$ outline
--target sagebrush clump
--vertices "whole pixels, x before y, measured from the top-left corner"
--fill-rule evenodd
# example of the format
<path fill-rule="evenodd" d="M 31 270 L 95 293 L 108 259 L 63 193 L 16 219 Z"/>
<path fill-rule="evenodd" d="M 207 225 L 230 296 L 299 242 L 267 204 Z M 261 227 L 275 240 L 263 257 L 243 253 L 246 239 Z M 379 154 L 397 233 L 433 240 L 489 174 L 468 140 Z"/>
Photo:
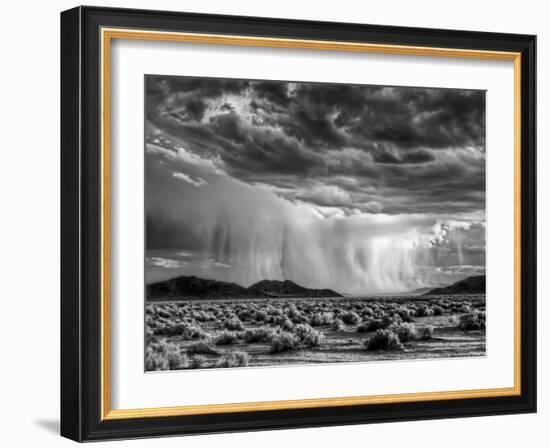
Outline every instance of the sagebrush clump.
<path fill-rule="evenodd" d="M 224 321 L 222 325 L 225 329 L 232 331 L 240 331 L 244 330 L 244 327 L 242 321 L 236 316 L 233 317 Z"/>
<path fill-rule="evenodd" d="M 213 341 L 215 345 L 230 345 L 235 343 L 238 341 L 239 335 L 238 333 L 225 330 L 221 332 L 220 332 L 214 337 Z"/>
<path fill-rule="evenodd" d="M 390 351 L 398 350 L 400 351 L 404 350 L 403 344 L 401 342 L 398 335 L 394 332 L 388 329 L 380 329 L 382 330 L 377 330 L 375 334 L 367 339 L 364 343 L 365 349 L 369 351 L 383 350 Z"/>
<path fill-rule="evenodd" d="M 292 332 L 298 337 L 299 343 L 307 347 L 314 347 L 319 346 L 324 338 L 324 334 L 314 329 L 310 326 L 306 324 L 298 324 L 293 328 Z"/>
<path fill-rule="evenodd" d="M 400 342 L 406 343 L 414 340 L 418 338 L 417 328 L 413 324 L 409 323 L 401 323 L 401 324 L 390 327 L 392 331 L 398 335 Z"/>
<path fill-rule="evenodd" d="M 270 350 L 271 353 L 277 353 L 296 349 L 300 341 L 298 337 L 294 334 L 290 332 L 285 331 L 281 331 L 275 335 L 272 339 Z"/>
<path fill-rule="evenodd" d="M 243 334 L 243 338 L 247 343 L 264 342 L 271 342 L 276 333 L 274 329 L 267 327 L 258 327 L 260 328 L 247 329 Z"/>
<path fill-rule="evenodd" d="M 153 342 L 148 344 L 146 351 L 145 363 L 147 371 L 166 370 L 172 370 L 187 367 L 188 361 L 186 355 L 181 353 L 177 345 L 169 342 L 162 341 L 158 342 Z"/>
<path fill-rule="evenodd" d="M 216 362 L 215 367 L 221 368 L 234 367 L 244 367 L 248 366 L 249 361 L 249 357 L 248 353 L 239 351 L 237 352 L 232 352 L 224 355 Z"/>
<path fill-rule="evenodd" d="M 187 353 L 190 355 L 196 354 L 207 355 L 219 355 L 220 351 L 214 347 L 213 341 L 203 341 L 205 340 L 193 343 L 187 347 Z"/>
<path fill-rule="evenodd" d="M 348 311 L 344 313 L 343 313 L 341 317 L 341 318 L 345 324 L 351 325 L 355 325 L 359 323 L 360 321 L 360 317 L 356 312 L 352 311 Z"/>
<path fill-rule="evenodd" d="M 485 329 L 486 325 L 486 317 L 485 312 L 476 310 L 459 316 L 459 321 L 458 326 L 461 330 L 465 331 L 476 330 L 481 330 Z"/>

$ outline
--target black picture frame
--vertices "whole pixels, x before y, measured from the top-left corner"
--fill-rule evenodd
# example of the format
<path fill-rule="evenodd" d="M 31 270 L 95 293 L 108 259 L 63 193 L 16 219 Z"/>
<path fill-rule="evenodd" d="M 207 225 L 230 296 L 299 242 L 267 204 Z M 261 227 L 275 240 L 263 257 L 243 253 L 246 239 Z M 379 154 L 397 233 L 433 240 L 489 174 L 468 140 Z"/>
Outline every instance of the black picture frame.
<path fill-rule="evenodd" d="M 91 7 L 78 7 L 61 13 L 61 435 L 77 441 L 113 439 L 339 425 L 536 412 L 536 84 L 536 36 L 526 35 L 292 20 Z M 520 349 L 521 394 L 512 396 L 454 399 L 399 403 L 358 405 L 178 416 L 102 419 L 101 400 L 101 211 L 100 29 L 104 27 L 310 40 L 367 43 L 438 48 L 516 52 L 521 54 L 521 260 L 521 305 L 520 309 L 521 335 Z"/>

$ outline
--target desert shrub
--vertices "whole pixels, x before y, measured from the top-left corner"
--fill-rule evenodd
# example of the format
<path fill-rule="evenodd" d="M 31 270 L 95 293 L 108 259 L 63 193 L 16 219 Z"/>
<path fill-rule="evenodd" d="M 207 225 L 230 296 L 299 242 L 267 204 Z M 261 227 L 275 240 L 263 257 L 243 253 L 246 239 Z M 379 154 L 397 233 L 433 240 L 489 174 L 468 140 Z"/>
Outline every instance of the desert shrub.
<path fill-rule="evenodd" d="M 248 352 L 232 352 L 225 355 L 217 361 L 215 366 L 219 368 L 236 367 L 244 367 L 248 366 L 249 358 Z"/>
<path fill-rule="evenodd" d="M 362 311 L 362 315 L 368 317 L 373 316 L 374 312 L 372 308 L 367 306 L 365 307 L 364 307 Z"/>
<path fill-rule="evenodd" d="M 312 327 L 306 324 L 297 324 L 293 330 L 293 334 L 298 338 L 300 343 L 308 347 L 314 347 L 319 345 L 324 338 L 323 333 L 313 329 Z"/>
<path fill-rule="evenodd" d="M 200 310 L 192 313 L 192 317 L 196 320 L 200 322 L 210 321 L 215 320 L 215 316 L 211 313 L 204 311 Z"/>
<path fill-rule="evenodd" d="M 199 355 L 195 355 L 191 360 L 190 367 L 196 369 L 204 368 L 209 367 L 208 365 L 208 361 L 206 357 Z"/>
<path fill-rule="evenodd" d="M 267 308 L 268 315 L 269 314 L 273 316 L 282 316 L 283 314 L 282 310 L 271 305 Z"/>
<path fill-rule="evenodd" d="M 181 324 L 179 328 L 182 332 L 180 333 L 184 340 L 202 339 L 207 337 L 207 333 L 202 329 L 200 325 L 196 323 L 187 322 Z"/>
<path fill-rule="evenodd" d="M 381 330 L 377 330 L 375 334 L 369 338 L 364 342 L 364 346 L 366 350 L 371 351 L 382 350 L 393 351 L 402 350 L 404 349 L 403 345 L 400 341 L 398 335 L 392 331 L 388 329 L 383 329 Z"/>
<path fill-rule="evenodd" d="M 318 326 L 329 325 L 332 321 L 334 319 L 334 315 L 333 313 L 324 311 L 325 312 L 318 312 L 313 315 L 310 320 L 310 325 L 313 326 Z"/>
<path fill-rule="evenodd" d="M 187 353 L 190 355 L 196 354 L 207 355 L 219 355 L 220 351 L 215 348 L 212 341 L 198 341 L 191 344 L 187 349 Z"/>
<path fill-rule="evenodd" d="M 147 346 L 145 363 L 147 371 L 170 370 L 185 367 L 187 364 L 187 358 L 185 354 L 181 354 L 179 349 L 176 344 L 163 341 L 159 342 L 155 342 L 151 343 Z"/>
<path fill-rule="evenodd" d="M 251 319 L 252 315 L 252 313 L 248 310 L 242 310 L 237 313 L 237 317 L 242 321 L 247 321 Z"/>
<path fill-rule="evenodd" d="M 381 317 L 383 328 L 386 328 L 392 325 L 401 323 L 402 320 L 398 314 L 394 314 L 387 314 Z"/>
<path fill-rule="evenodd" d="M 414 314 L 418 317 L 433 316 L 434 314 L 433 310 L 425 304 L 420 304 L 416 309 L 416 313 Z"/>
<path fill-rule="evenodd" d="M 156 325 L 153 333 L 170 336 L 177 335 L 183 335 L 188 329 L 188 324 L 184 322 L 178 321 L 161 321 L 159 320 Z"/>
<path fill-rule="evenodd" d="M 266 322 L 273 326 L 280 326 L 284 320 L 285 318 L 286 317 L 276 315 L 272 315 L 270 314 L 266 320 Z"/>
<path fill-rule="evenodd" d="M 434 331 L 434 327 L 430 325 L 426 326 L 420 327 L 417 328 L 417 339 L 422 340 L 427 340 L 432 339 Z"/>
<path fill-rule="evenodd" d="M 165 323 L 159 322 L 154 330 L 153 329 L 154 334 L 159 334 L 163 335 L 172 336 L 176 335 L 181 336 L 183 340 L 201 339 L 206 337 L 208 335 L 202 329 L 199 324 L 192 322 L 180 322 L 182 321 L 174 322 L 169 321 Z"/>
<path fill-rule="evenodd" d="M 361 323 L 357 326 L 357 332 L 362 333 L 376 330 L 377 329 L 382 327 L 378 326 L 372 330 L 371 329 L 371 325 L 373 325 L 373 321 L 376 319 L 372 319 L 368 318 Z M 380 320 L 377 321 L 381 322 Z"/>
<path fill-rule="evenodd" d="M 458 326 L 461 330 L 465 331 L 474 330 L 480 330 L 485 329 L 486 325 L 486 317 L 485 312 L 475 310 L 466 314 L 459 316 Z"/>
<path fill-rule="evenodd" d="M 266 327 L 262 327 L 258 328 L 248 329 L 243 333 L 243 338 L 247 343 L 262 342 L 271 342 L 276 333 L 273 329 Z"/>
<path fill-rule="evenodd" d="M 307 323 L 307 319 L 305 315 L 300 312 L 296 312 L 291 314 L 293 315 L 289 316 L 291 321 L 295 324 Z"/>
<path fill-rule="evenodd" d="M 244 330 L 244 327 L 242 322 L 237 316 L 233 316 L 233 317 L 223 322 L 223 327 L 228 330 L 235 331 L 240 331 Z"/>
<path fill-rule="evenodd" d="M 213 340 L 214 345 L 230 345 L 235 343 L 238 339 L 238 335 L 237 333 L 224 330 L 216 335 Z"/>
<path fill-rule="evenodd" d="M 377 330 L 386 328 L 386 326 L 383 321 L 382 319 L 367 319 L 358 326 L 357 329 L 358 332 L 364 332 L 375 331 Z"/>
<path fill-rule="evenodd" d="M 268 315 L 265 311 L 261 310 L 257 310 L 255 314 L 254 319 L 259 322 L 265 322 L 267 319 Z"/>
<path fill-rule="evenodd" d="M 332 323 L 331 325 L 331 329 L 335 331 L 341 331 L 345 329 L 345 326 L 341 318 L 335 318 Z"/>
<path fill-rule="evenodd" d="M 435 303 L 432 307 L 433 312 L 434 316 L 438 316 L 443 315 L 444 311 L 444 308 L 436 304 Z"/>
<path fill-rule="evenodd" d="M 356 312 L 352 311 L 347 311 L 342 314 L 341 318 L 345 324 L 351 325 L 355 325 L 359 323 L 360 319 L 360 317 Z"/>
<path fill-rule="evenodd" d="M 171 313 L 167 310 L 161 307 L 157 307 L 156 310 L 157 315 L 161 317 L 167 318 L 167 319 L 171 317 Z"/>
<path fill-rule="evenodd" d="M 291 304 L 291 305 L 287 307 L 283 310 L 286 315 L 290 318 L 300 313 L 298 309 L 295 304 Z"/>
<path fill-rule="evenodd" d="M 458 309 L 459 312 L 462 313 L 469 313 L 473 310 L 472 309 L 470 305 L 465 303 L 466 304 L 462 304 Z"/>
<path fill-rule="evenodd" d="M 284 316 L 282 321 L 280 325 L 283 330 L 289 331 L 293 329 L 294 328 L 294 324 L 288 317 Z"/>
<path fill-rule="evenodd" d="M 271 343 L 270 353 L 277 353 L 296 349 L 299 343 L 299 338 L 295 334 L 285 331 L 281 331 L 274 336 Z"/>
<path fill-rule="evenodd" d="M 400 341 L 404 343 L 414 340 L 418 338 L 418 334 L 417 329 L 413 324 L 409 323 L 403 323 L 391 326 L 389 329 L 398 335 Z"/>
<path fill-rule="evenodd" d="M 312 315 L 312 316 L 309 320 L 309 325 L 314 326 L 322 326 L 323 324 L 322 316 L 320 312 L 318 312 Z"/>
<path fill-rule="evenodd" d="M 397 313 L 400 317 L 402 321 L 406 322 L 410 322 L 414 321 L 414 320 L 413 316 L 414 312 L 408 308 L 404 307 L 401 307 L 396 310 Z"/>

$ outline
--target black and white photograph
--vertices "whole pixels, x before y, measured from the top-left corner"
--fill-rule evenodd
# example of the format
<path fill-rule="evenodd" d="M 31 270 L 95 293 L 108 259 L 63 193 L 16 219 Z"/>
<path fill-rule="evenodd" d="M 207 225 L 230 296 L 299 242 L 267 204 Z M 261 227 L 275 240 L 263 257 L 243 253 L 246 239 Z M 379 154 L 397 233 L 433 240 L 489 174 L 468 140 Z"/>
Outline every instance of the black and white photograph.
<path fill-rule="evenodd" d="M 485 281 L 486 255 L 486 91 L 415 86 L 392 86 L 145 75 L 145 371 L 412 360 L 486 356 L 486 314 Z"/>

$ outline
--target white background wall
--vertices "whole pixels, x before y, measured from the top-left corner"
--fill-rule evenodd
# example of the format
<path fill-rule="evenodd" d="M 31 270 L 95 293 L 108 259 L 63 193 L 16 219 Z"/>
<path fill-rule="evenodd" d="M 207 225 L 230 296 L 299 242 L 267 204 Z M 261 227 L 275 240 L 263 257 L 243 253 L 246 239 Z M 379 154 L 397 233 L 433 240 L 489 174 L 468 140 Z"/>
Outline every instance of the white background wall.
<path fill-rule="evenodd" d="M 6 2 L 2 5 L 0 122 L 3 136 L 0 154 L 0 192 L 2 216 L 0 220 L 1 279 L 0 338 L 0 442 L 4 446 L 67 446 L 73 442 L 58 437 L 59 391 L 59 73 L 59 11 L 78 5 L 69 1 L 19 1 Z M 119 442 L 109 446 L 158 447 L 182 445 L 197 447 L 256 447 L 313 445 L 317 447 L 345 445 L 359 446 L 460 447 L 497 446 L 501 448 L 522 445 L 536 447 L 548 446 L 550 438 L 550 393 L 545 380 L 548 370 L 550 333 L 541 323 L 549 317 L 543 298 L 548 294 L 550 270 L 547 264 L 550 239 L 543 230 L 549 223 L 550 206 L 546 194 L 550 186 L 550 177 L 544 171 L 550 160 L 545 150 L 546 124 L 550 119 L 547 79 L 550 56 L 546 39 L 550 36 L 549 12 L 542 1 L 481 1 L 464 0 L 453 2 L 407 0 L 376 2 L 341 0 L 334 2 L 283 0 L 268 2 L 249 0 L 201 0 L 113 1 L 87 2 L 96 5 L 306 19 L 538 34 L 538 88 L 539 300 L 539 414 L 533 415 L 493 417 L 249 433 Z"/>

